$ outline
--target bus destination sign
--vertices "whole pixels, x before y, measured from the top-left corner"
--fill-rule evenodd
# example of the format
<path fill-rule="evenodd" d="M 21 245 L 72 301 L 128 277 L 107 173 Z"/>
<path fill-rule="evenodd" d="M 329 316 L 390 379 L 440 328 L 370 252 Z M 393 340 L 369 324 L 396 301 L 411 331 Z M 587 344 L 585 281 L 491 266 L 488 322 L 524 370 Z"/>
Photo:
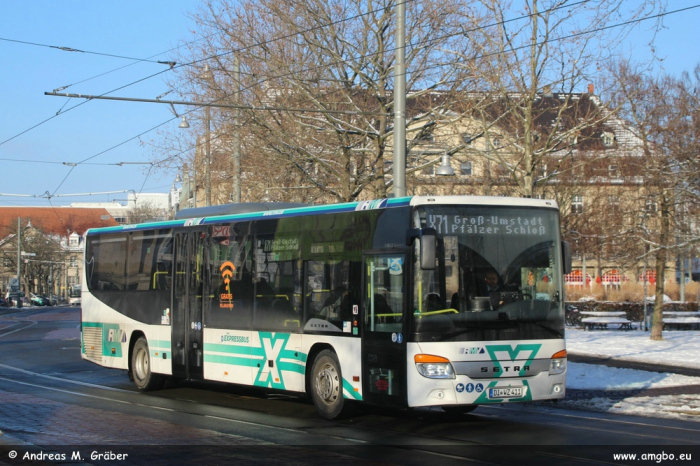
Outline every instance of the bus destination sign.
<path fill-rule="evenodd" d="M 434 228 L 438 233 L 446 235 L 487 235 L 510 236 L 545 236 L 549 234 L 547 219 L 537 215 L 510 216 L 496 215 L 428 215 L 428 227 Z"/>

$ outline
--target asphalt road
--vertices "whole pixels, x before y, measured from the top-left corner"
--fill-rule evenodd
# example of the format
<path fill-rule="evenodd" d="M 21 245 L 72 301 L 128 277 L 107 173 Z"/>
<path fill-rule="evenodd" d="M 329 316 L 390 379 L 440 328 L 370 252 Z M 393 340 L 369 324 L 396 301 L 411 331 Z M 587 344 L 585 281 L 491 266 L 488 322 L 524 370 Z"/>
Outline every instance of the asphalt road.
<path fill-rule="evenodd" d="M 0 312 L 0 464 L 35 464 L 47 455 L 56 455 L 42 464 L 59 459 L 62 464 L 172 464 L 181 462 L 219 464 L 234 462 L 249 464 L 429 464 L 437 461 L 441 464 L 636 464 L 640 462 L 615 458 L 614 454 L 673 454 L 676 464 L 681 454 L 699 454 L 700 423 L 563 410 L 551 404 L 482 406 L 469 415 L 449 415 L 438 409 L 397 411 L 365 406 L 346 419 L 331 422 L 321 419 L 304 399 L 214 383 L 190 383 L 170 384 L 162 391 L 139 394 L 124 372 L 100 367 L 80 359 L 79 308 L 57 308 L 34 308 Z"/>

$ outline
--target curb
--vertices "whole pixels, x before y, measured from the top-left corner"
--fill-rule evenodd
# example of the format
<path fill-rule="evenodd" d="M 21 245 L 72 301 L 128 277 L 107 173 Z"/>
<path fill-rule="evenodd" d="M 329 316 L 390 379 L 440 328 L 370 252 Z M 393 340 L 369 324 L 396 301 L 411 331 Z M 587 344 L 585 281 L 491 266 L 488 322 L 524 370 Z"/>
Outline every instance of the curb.
<path fill-rule="evenodd" d="M 633 369 L 654 372 L 671 373 L 694 377 L 700 377 L 700 368 L 695 368 L 671 365 L 610 358 L 611 357 L 600 357 L 568 353 L 567 359 L 571 362 L 580 363 L 604 365 L 610 367 Z"/>

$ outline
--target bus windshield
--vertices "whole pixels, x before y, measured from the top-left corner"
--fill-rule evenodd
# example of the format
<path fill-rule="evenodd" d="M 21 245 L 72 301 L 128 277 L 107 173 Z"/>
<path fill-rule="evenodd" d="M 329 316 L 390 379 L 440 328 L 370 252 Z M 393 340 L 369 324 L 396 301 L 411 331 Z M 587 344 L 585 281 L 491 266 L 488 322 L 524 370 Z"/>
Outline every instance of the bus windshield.
<path fill-rule="evenodd" d="M 564 338 L 562 271 L 557 210 L 528 207 L 464 206 L 424 206 L 416 209 L 414 223 L 418 227 L 436 229 L 439 239 L 436 269 L 424 271 L 417 262 L 414 266 L 415 276 L 413 325 L 412 341 L 472 341 L 545 339 Z"/>

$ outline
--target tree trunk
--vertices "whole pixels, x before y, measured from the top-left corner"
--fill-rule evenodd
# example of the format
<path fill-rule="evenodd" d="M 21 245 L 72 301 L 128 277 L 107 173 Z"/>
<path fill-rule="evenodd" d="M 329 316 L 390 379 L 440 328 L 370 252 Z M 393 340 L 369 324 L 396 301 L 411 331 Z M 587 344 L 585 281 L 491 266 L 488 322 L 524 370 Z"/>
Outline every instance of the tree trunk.
<path fill-rule="evenodd" d="M 665 269 L 667 254 L 665 247 L 669 236 L 670 220 L 670 214 L 668 202 L 665 196 L 661 197 L 661 214 L 660 219 L 659 244 L 661 245 L 655 254 L 656 266 L 655 306 L 654 307 L 653 324 L 650 337 L 651 340 L 663 340 L 662 332 L 663 328 L 663 298 L 665 290 Z"/>

